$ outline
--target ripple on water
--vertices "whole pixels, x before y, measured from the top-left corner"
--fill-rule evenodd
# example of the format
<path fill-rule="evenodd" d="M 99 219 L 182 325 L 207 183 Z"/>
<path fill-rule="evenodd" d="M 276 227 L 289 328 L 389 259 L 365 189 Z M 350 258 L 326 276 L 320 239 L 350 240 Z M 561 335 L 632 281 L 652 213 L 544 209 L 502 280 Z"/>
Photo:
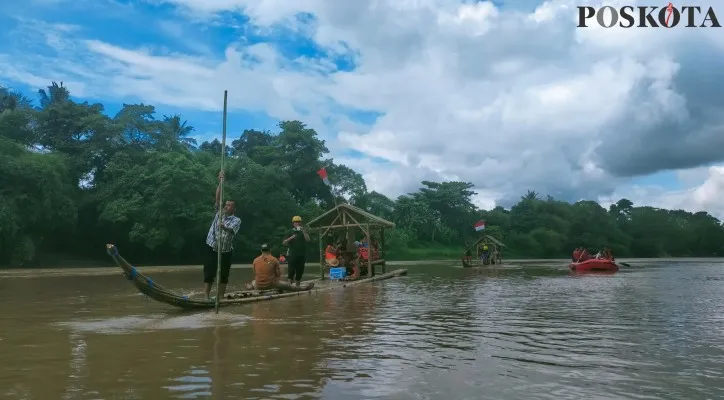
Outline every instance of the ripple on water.
<path fill-rule="evenodd" d="M 175 384 L 163 386 L 163 388 L 168 390 L 174 398 L 188 399 L 203 398 L 207 398 L 212 395 L 212 379 L 208 370 L 196 367 L 192 367 L 192 369 L 188 371 L 186 375 L 169 379 Z"/>
<path fill-rule="evenodd" d="M 162 391 L 162 398 L 226 398 L 293 399 L 321 397 L 331 399 L 487 399 L 693 399 L 724 398 L 724 348 L 720 339 L 724 329 L 724 291 L 718 279 L 723 275 L 712 268 L 702 272 L 666 267 L 607 276 L 569 276 L 567 271 L 537 275 L 529 270 L 479 274 L 459 270 L 447 278 L 441 273 L 411 273 L 408 278 L 316 296 L 265 303 L 233 310 L 242 314 L 208 313 L 180 314 L 145 305 L 155 314 L 96 319 L 78 318 L 55 325 L 70 330 L 71 354 L 70 373 L 62 378 L 69 397 L 103 397 L 89 388 L 99 383 L 117 385 L 116 394 L 129 387 Z M 127 350 L 135 373 L 144 364 L 143 374 L 112 374 L 113 384 L 96 373 L 104 360 L 92 352 L 101 345 L 120 342 L 82 333 L 115 333 L 189 329 L 181 334 L 129 335 L 122 340 L 130 348 L 156 351 L 157 358 Z M 43 342 L 19 340 L 16 329 L 8 341 L 24 352 L 23 360 L 49 360 Z M 98 305 L 87 297 L 75 297 L 75 303 Z M 29 367 L 23 364 L 12 378 L 19 380 Z M 92 308 L 95 314 L 112 315 L 98 307 Z M 243 329 L 224 330 L 219 327 L 244 325 Z M 141 314 L 140 307 L 123 313 Z M 16 398 L 23 387 L 15 386 Z"/>
<path fill-rule="evenodd" d="M 700 288 L 698 292 L 674 291 L 676 286 L 664 280 L 643 283 L 615 276 L 566 277 L 530 280 L 517 277 L 471 281 L 435 278 L 407 286 L 394 284 L 394 298 L 389 298 L 373 320 L 361 322 L 371 334 L 360 341 L 351 336 L 343 336 L 324 342 L 329 355 L 325 364 L 332 372 L 332 386 L 344 384 L 344 393 L 380 398 L 414 398 L 404 393 L 416 392 L 415 398 L 437 398 L 456 391 L 456 398 L 480 398 L 471 394 L 482 391 L 494 398 L 525 398 L 556 399 L 680 398 L 693 395 L 707 397 L 723 393 L 714 382 L 724 382 L 724 374 L 714 366 L 724 361 L 724 349 L 715 339 L 724 329 L 723 294 L 720 288 Z M 698 282 L 713 282 L 709 277 Z"/>
<path fill-rule="evenodd" d="M 248 323 L 249 317 L 241 315 L 224 312 L 217 314 L 209 312 L 181 315 L 174 315 L 162 314 L 135 316 L 118 317 L 103 319 L 79 320 L 55 323 L 56 326 L 79 332 L 113 334 L 119 334 L 143 331 L 189 329 L 200 329 L 218 326 L 241 326 Z"/>

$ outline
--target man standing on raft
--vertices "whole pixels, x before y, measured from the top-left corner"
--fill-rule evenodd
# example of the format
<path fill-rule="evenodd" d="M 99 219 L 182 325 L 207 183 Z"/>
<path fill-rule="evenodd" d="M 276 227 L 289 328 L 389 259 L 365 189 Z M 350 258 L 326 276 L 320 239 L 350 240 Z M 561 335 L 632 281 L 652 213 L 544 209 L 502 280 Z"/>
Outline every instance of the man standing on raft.
<path fill-rule="evenodd" d="M 215 208 L 216 214 L 209 230 L 206 241 L 207 246 L 207 259 L 204 265 L 204 273 L 205 293 L 207 298 L 210 298 L 211 287 L 217 274 L 219 242 L 220 242 L 221 260 L 221 266 L 219 288 L 217 295 L 221 299 L 225 292 L 230 272 L 232 262 L 233 246 L 233 242 L 235 235 L 240 229 L 241 220 L 234 215 L 235 211 L 235 202 L 232 200 L 227 200 L 224 205 L 224 215 L 219 222 L 220 190 L 220 182 L 216 189 L 215 202 Z M 219 181 L 225 178 L 222 170 L 219 174 Z M 217 240 L 219 227 L 221 227 L 221 239 Z"/>
<path fill-rule="evenodd" d="M 302 218 L 299 216 L 294 216 L 292 219 L 293 228 L 292 235 L 287 238 L 282 242 L 284 246 L 289 246 L 288 261 L 288 279 L 290 283 L 295 282 L 296 286 L 300 286 L 301 279 L 304 272 L 306 260 L 306 244 L 311 239 L 306 229 L 302 225 Z"/>

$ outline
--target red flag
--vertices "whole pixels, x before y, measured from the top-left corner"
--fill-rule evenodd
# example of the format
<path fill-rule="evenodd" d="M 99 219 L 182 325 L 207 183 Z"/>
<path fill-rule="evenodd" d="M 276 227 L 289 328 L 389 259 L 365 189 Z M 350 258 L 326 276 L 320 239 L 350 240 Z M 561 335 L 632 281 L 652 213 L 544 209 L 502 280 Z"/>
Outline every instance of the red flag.
<path fill-rule="evenodd" d="M 474 228 L 476 231 L 480 231 L 485 229 L 485 221 L 483 220 L 479 220 L 481 221 L 476 222 L 474 226 Z"/>
<path fill-rule="evenodd" d="M 326 185 L 331 186 L 331 184 L 328 178 L 327 171 L 326 173 L 326 168 L 322 167 L 318 172 L 317 170 L 317 173 Z"/>

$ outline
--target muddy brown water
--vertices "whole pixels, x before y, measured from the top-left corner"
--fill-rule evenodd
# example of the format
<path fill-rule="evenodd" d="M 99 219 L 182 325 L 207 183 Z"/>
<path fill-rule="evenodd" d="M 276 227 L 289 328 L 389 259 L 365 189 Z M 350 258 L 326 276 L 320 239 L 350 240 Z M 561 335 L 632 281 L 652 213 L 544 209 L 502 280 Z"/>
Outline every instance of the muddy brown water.
<path fill-rule="evenodd" d="M 487 269 L 463 269 L 444 264 L 410 266 L 407 277 L 330 292 L 271 301 L 208 312 L 185 312 L 148 300 L 117 274 L 48 273 L 4 275 L 0 280 L 0 398 L 9 399 L 373 399 L 724 399 L 724 263 L 717 261 L 643 261 L 612 276 L 570 275 L 564 266 L 555 263 Z M 164 285 L 187 294 L 200 292 L 201 271 L 193 268 L 167 272 L 149 270 L 144 271 Z M 232 283 L 250 279 L 251 270 L 239 269 L 232 272 Z"/>

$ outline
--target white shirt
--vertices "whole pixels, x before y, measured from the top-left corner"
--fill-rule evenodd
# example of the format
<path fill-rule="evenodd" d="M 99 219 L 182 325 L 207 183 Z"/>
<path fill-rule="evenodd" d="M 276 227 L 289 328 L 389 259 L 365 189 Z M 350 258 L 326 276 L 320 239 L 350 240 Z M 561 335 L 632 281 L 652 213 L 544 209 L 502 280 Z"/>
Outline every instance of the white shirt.
<path fill-rule="evenodd" d="M 229 232 L 225 230 L 222 230 L 221 235 L 221 252 L 226 253 L 232 251 L 234 247 L 233 242 L 235 235 L 240 230 L 241 219 L 233 215 L 227 215 L 222 218 L 224 226 L 233 230 L 233 232 Z M 217 249 L 216 240 L 218 233 L 218 219 L 219 214 L 217 212 L 207 235 L 206 244 L 213 248 L 215 250 Z"/>

